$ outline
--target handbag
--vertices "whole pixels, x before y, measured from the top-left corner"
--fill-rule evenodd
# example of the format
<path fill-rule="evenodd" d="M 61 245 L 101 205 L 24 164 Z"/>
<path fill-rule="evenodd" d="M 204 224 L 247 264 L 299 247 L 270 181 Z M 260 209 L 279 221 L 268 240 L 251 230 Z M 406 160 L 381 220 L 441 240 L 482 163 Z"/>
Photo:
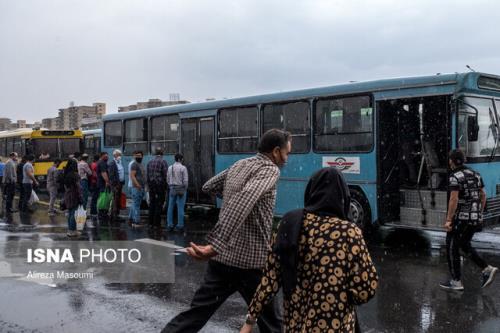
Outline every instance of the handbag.
<path fill-rule="evenodd" d="M 104 190 L 106 191 L 100 193 L 98 198 L 97 205 L 97 209 L 99 210 L 103 210 L 108 211 L 110 207 L 111 201 L 112 203 L 113 196 L 109 189 Z"/>
<path fill-rule="evenodd" d="M 120 201 L 120 209 L 126 209 L 126 196 L 124 192 L 121 192 Z"/>
<path fill-rule="evenodd" d="M 176 196 L 183 197 L 186 192 L 186 188 L 183 186 L 178 186 L 172 185 L 172 187 L 171 189 L 174 196 Z"/>

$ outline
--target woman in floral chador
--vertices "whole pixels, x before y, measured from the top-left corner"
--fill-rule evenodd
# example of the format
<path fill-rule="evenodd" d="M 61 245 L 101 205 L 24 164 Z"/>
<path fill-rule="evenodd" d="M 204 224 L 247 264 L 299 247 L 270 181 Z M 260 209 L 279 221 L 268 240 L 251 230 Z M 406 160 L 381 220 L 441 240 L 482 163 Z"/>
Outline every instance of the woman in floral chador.
<path fill-rule="evenodd" d="M 349 190 L 341 173 L 334 168 L 324 168 L 313 175 L 306 188 L 304 209 L 294 210 L 285 215 L 272 245 L 272 250 L 269 255 L 264 274 L 251 302 L 245 323 L 240 332 L 250 332 L 263 307 L 278 291 L 282 286 L 284 295 L 284 332 L 355 332 L 358 326 L 355 310 L 355 306 L 366 302 L 374 296 L 378 282 L 378 278 L 360 229 L 350 222 L 350 199 Z"/>

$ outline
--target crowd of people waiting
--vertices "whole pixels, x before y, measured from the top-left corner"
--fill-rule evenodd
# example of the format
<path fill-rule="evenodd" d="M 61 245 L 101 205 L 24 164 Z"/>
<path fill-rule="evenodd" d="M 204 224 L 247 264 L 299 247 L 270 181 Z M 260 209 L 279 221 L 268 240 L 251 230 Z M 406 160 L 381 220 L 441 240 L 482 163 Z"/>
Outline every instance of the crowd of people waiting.
<path fill-rule="evenodd" d="M 49 196 L 48 216 L 55 216 L 57 212 L 56 205 L 59 199 L 59 209 L 67 211 L 69 237 L 77 236 L 75 213 L 80 206 L 86 211 L 90 199 L 90 218 L 95 219 L 106 220 L 110 223 L 125 222 L 119 215 L 121 209 L 126 208 L 126 200 L 123 188 L 126 182 L 124 168 L 121 160 L 122 154 L 120 150 L 114 150 L 111 160 L 106 152 L 102 152 L 89 161 L 89 155 L 77 152 L 70 156 L 62 169 L 62 159 L 54 159 L 53 165 L 47 170 L 46 187 Z M 141 207 L 149 209 L 149 227 L 154 228 L 161 228 L 161 216 L 164 205 L 168 207 L 166 228 L 170 231 L 184 231 L 184 209 L 186 201 L 188 185 L 188 170 L 183 164 L 183 156 L 179 153 L 175 155 L 175 163 L 170 166 L 164 158 L 162 148 L 157 148 L 153 159 L 143 166 L 143 151 L 134 151 L 132 160 L 128 166 L 128 187 L 132 202 L 129 208 L 128 223 L 134 228 L 143 226 L 140 215 Z M 33 212 L 30 204 L 33 190 L 40 185 L 35 176 L 33 164 L 34 156 L 30 155 L 24 156 L 19 162 L 17 152 L 11 152 L 6 163 L 0 163 L 0 179 L 6 214 L 18 212 L 13 208 L 15 193 L 19 193 L 18 211 L 25 213 Z M 104 207 L 98 205 L 100 196 L 108 196 L 110 203 Z M 177 206 L 177 224 L 174 229 L 174 211 Z"/>

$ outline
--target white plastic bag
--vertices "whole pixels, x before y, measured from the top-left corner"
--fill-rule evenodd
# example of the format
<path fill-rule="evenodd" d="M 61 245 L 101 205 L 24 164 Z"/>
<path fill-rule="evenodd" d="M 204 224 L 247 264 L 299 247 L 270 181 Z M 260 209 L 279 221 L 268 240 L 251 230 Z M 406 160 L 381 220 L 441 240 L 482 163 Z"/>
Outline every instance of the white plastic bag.
<path fill-rule="evenodd" d="M 77 225 L 77 229 L 78 231 L 82 231 L 84 228 L 86 222 L 87 214 L 86 210 L 84 209 L 82 205 L 79 205 L 78 209 L 75 212 L 75 218 Z"/>
<path fill-rule="evenodd" d="M 150 199 L 149 192 L 145 192 L 144 199 L 142 199 L 146 201 L 149 206 L 150 204 Z"/>
<path fill-rule="evenodd" d="M 28 203 L 30 205 L 32 205 L 39 202 L 39 198 L 34 190 L 32 190 Z"/>

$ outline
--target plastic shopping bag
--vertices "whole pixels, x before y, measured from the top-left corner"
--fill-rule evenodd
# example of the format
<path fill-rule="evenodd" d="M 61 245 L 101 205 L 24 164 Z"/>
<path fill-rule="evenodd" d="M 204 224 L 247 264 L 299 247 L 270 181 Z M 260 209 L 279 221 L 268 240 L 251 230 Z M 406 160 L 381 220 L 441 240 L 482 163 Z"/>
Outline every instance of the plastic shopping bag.
<path fill-rule="evenodd" d="M 34 190 L 32 190 L 31 195 L 29 199 L 28 204 L 30 205 L 37 204 L 35 203 L 39 202 L 39 198 Z"/>
<path fill-rule="evenodd" d="M 78 231 L 82 231 L 84 228 L 86 222 L 87 214 L 86 210 L 84 209 L 82 205 L 79 205 L 78 209 L 75 212 L 75 218 L 77 225 L 77 229 Z"/>
<path fill-rule="evenodd" d="M 97 205 L 97 209 L 99 210 L 103 210 L 107 211 L 110 209 L 110 205 L 113 197 L 112 193 L 107 189 L 103 192 L 101 192 L 98 198 Z"/>

